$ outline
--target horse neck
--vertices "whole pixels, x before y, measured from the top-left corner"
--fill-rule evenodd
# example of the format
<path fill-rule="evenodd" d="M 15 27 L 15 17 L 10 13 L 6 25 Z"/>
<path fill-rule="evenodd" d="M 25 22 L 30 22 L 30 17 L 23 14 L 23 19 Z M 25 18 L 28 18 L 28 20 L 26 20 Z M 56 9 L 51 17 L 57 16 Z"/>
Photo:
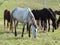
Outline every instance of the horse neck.
<path fill-rule="evenodd" d="M 56 20 L 56 16 L 54 12 L 51 10 L 47 10 L 50 12 L 51 16 L 51 20 L 54 22 Z"/>
<path fill-rule="evenodd" d="M 30 18 L 32 25 L 34 25 L 36 28 L 37 26 L 34 15 L 33 16 L 32 12 L 29 12 Z"/>

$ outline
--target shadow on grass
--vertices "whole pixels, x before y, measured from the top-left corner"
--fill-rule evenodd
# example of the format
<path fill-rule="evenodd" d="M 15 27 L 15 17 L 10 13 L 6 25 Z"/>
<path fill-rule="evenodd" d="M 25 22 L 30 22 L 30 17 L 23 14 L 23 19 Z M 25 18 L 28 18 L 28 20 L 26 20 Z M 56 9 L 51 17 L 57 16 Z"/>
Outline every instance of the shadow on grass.
<path fill-rule="evenodd" d="M 23 40 L 32 39 L 28 37 L 29 36 L 25 37 L 17 36 L 19 37 L 12 36 L 14 37 L 10 37 L 3 39 L 6 40 Z"/>
<path fill-rule="evenodd" d="M 1 37 L 4 37 L 4 38 L 2 38 L 2 40 L 19 40 L 22 39 L 23 40 L 29 39 L 29 38 L 27 34 L 28 34 L 27 32 L 26 33 L 24 33 L 24 37 L 21 37 L 22 32 L 21 31 L 17 31 L 17 36 L 15 37 L 14 32 L 13 33 L 8 31 L 0 31 L 0 35 L 1 35 Z M 27 36 L 26 36 L 27 35 Z M 1 38 L 0 39 L 1 39 Z"/>
<path fill-rule="evenodd" d="M 6 40 L 18 40 L 22 38 L 20 37 L 10 37 L 8 38 L 4 39 Z"/>

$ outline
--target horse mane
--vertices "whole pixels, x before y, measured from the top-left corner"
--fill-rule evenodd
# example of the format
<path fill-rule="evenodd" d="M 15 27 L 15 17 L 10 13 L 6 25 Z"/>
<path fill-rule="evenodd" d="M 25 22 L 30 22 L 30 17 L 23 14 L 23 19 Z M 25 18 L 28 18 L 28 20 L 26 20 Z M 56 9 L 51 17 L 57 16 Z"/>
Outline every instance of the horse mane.
<path fill-rule="evenodd" d="M 32 20 L 34 26 L 37 28 L 37 24 L 36 23 L 34 13 L 33 15 L 32 11 L 28 11 L 30 12 L 28 13 L 30 16 Z"/>

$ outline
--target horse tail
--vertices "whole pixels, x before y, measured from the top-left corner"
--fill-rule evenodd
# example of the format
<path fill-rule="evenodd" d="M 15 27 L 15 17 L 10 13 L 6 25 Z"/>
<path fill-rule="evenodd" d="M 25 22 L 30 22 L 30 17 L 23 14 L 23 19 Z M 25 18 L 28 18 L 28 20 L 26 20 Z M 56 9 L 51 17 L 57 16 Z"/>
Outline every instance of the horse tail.
<path fill-rule="evenodd" d="M 10 19 L 10 29 L 13 33 L 13 17 L 11 12 Z"/>

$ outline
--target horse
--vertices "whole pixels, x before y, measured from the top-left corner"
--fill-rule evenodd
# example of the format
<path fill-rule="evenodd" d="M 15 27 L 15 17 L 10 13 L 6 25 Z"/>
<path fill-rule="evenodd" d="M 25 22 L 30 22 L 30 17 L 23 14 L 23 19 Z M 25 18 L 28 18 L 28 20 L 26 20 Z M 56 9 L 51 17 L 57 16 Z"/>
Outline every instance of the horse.
<path fill-rule="evenodd" d="M 10 19 L 10 15 L 11 15 L 9 10 L 7 9 L 5 9 L 4 12 L 4 28 L 5 30 L 6 23 L 5 23 L 7 19 L 7 28 L 9 28 Z M 12 27 L 11 29 L 11 24 L 10 26 L 10 29 L 13 33 Z"/>
<path fill-rule="evenodd" d="M 18 22 L 21 22 L 23 24 L 22 35 L 21 36 L 23 37 L 25 25 L 28 23 L 29 26 L 28 27 L 29 37 L 31 37 L 30 34 L 30 26 L 34 37 L 35 38 L 36 38 L 36 34 L 37 26 L 34 15 L 33 14 L 30 9 L 31 8 L 22 8 L 16 7 L 18 8 L 14 8 L 12 11 L 11 16 L 11 24 L 13 24 L 12 21 L 14 21 L 15 34 L 16 37 L 17 35 L 17 33 L 16 28 L 18 24 Z"/>
<path fill-rule="evenodd" d="M 58 10 L 54 11 L 55 13 L 55 14 L 59 15 L 59 17 L 57 21 L 57 29 L 59 27 L 60 23 L 60 11 L 56 11 Z"/>
<path fill-rule="evenodd" d="M 49 26 L 48 31 L 49 33 L 50 29 L 50 20 L 49 22 L 50 18 L 52 20 L 52 24 L 53 28 L 52 32 L 54 32 L 54 29 L 56 29 L 56 20 L 55 15 L 54 15 L 52 10 L 50 9 L 44 8 L 40 10 L 32 10 L 32 11 L 34 15 L 36 20 L 41 20 L 41 22 L 42 28 L 43 26 L 45 31 L 47 27 L 47 19 L 49 23 L 49 24 L 48 28 Z"/>

